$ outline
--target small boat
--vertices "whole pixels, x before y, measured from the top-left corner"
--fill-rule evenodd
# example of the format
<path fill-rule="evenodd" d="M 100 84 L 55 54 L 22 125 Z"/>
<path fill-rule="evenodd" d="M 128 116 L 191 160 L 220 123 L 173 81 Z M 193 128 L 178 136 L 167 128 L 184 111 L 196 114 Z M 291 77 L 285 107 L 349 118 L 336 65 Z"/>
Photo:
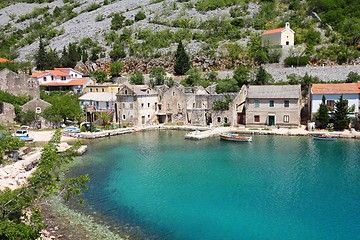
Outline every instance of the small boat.
<path fill-rule="evenodd" d="M 317 135 L 313 136 L 313 139 L 318 140 L 332 141 L 336 141 L 337 139 L 337 137 L 335 136 L 323 134 L 324 135 Z"/>
<path fill-rule="evenodd" d="M 239 134 L 231 133 L 221 133 L 220 134 L 219 133 L 220 139 L 229 141 L 244 142 L 251 142 L 252 140 L 252 136 L 240 136 Z"/>
<path fill-rule="evenodd" d="M 20 140 L 26 142 L 33 142 L 34 140 L 34 138 L 27 136 L 23 136 L 19 137 Z"/>

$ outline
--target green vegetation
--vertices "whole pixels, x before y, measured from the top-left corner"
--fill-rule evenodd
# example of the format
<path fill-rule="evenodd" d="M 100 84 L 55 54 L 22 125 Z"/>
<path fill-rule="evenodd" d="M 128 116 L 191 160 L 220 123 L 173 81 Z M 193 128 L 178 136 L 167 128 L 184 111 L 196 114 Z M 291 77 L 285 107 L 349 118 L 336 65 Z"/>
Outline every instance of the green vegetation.
<path fill-rule="evenodd" d="M 334 123 L 334 128 L 335 130 L 339 130 L 341 131 L 348 128 L 349 126 L 350 120 L 348 116 L 348 115 L 350 112 L 350 110 L 348 106 L 348 101 L 343 99 L 343 96 L 341 95 L 338 101 L 335 101 Z"/>
<path fill-rule="evenodd" d="M 0 136 L 0 164 L 3 164 L 4 160 L 4 155 L 10 153 L 19 149 L 23 146 L 24 146 L 24 142 L 17 138 L 12 137 L 9 133 L 5 133 L 1 138 Z M 1 226 L 0 228 L 0 234 L 1 232 Z M 1 196 L 1 192 L 0 194 Z M 1 233 L 0 235 L 1 237 Z"/>
<path fill-rule="evenodd" d="M 324 129 L 326 128 L 329 122 L 329 115 L 328 113 L 329 109 L 327 105 L 326 104 L 326 98 L 323 94 L 322 101 L 322 103 L 320 105 L 316 115 L 316 119 L 318 120 L 320 124 L 319 128 Z"/>
<path fill-rule="evenodd" d="M 134 19 L 136 22 L 139 21 L 144 20 L 146 17 L 145 13 L 143 11 L 139 11 L 135 16 Z"/>
<path fill-rule="evenodd" d="M 49 142 L 43 148 L 41 157 L 36 169 L 33 174 L 28 180 L 27 186 L 12 190 L 8 188 L 0 192 L 0 201 L 2 216 L 0 219 L 0 238 L 5 240 L 9 239 L 37 239 L 40 235 L 40 230 L 44 228 L 41 215 L 37 206 L 44 197 L 54 194 L 59 195 L 67 201 L 73 196 L 77 197 L 81 197 L 81 189 L 87 189 L 85 184 L 90 178 L 86 175 L 61 181 L 59 167 L 73 160 L 74 150 L 78 145 L 63 153 L 58 154 L 56 145 L 60 142 L 61 132 L 57 131 Z M 31 217 L 27 216 L 25 209 L 31 210 Z M 83 201 L 79 199 L 80 204 Z"/>
<path fill-rule="evenodd" d="M 220 100 L 216 101 L 213 102 L 213 110 L 229 110 L 229 105 L 232 100 L 232 99 L 229 95 L 225 95 L 225 100 L 223 101 Z"/>
<path fill-rule="evenodd" d="M 48 96 L 43 94 L 43 97 L 46 96 L 44 100 L 52 104 L 52 106 L 45 109 L 42 115 L 47 120 L 54 123 L 60 123 L 62 120 L 65 124 L 67 120 L 75 120 L 78 122 L 80 122 L 83 116 L 83 113 L 78 102 L 78 96 L 65 93 L 54 93 Z"/>
<path fill-rule="evenodd" d="M 166 73 L 164 68 L 160 67 L 154 67 L 151 69 L 150 78 L 150 85 L 152 86 L 159 85 L 163 85 L 165 83 Z"/>
<path fill-rule="evenodd" d="M 117 77 L 121 75 L 121 72 L 123 68 L 124 64 L 121 62 L 114 62 L 110 64 L 110 75 L 113 77 Z"/>
<path fill-rule="evenodd" d="M 136 73 L 131 75 L 129 82 L 132 84 L 139 85 L 143 85 L 144 83 L 144 77 L 142 73 L 140 72 L 136 72 Z"/>
<path fill-rule="evenodd" d="M 103 83 L 109 81 L 108 76 L 106 72 L 102 70 L 96 70 L 94 71 L 89 73 L 90 76 L 94 78 L 95 78 L 95 80 L 99 83 Z M 114 69 L 113 70 L 114 72 Z"/>
<path fill-rule="evenodd" d="M 360 82 L 360 75 L 358 73 L 351 71 L 347 76 L 346 83 Z"/>
<path fill-rule="evenodd" d="M 183 75 L 190 69 L 190 65 L 189 58 L 183 46 L 182 42 L 181 40 L 178 44 L 177 50 L 175 56 L 174 70 L 176 75 Z"/>

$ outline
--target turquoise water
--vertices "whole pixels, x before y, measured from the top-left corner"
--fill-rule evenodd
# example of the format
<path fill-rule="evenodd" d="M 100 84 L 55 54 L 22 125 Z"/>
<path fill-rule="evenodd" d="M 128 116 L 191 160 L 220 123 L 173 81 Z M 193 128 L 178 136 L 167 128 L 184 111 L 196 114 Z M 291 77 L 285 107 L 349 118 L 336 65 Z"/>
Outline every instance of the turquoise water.
<path fill-rule="evenodd" d="M 89 152 L 83 157 L 84 163 L 74 168 L 72 174 L 89 173 L 91 180 L 85 199 L 88 208 L 112 219 L 113 224 L 127 224 L 139 226 L 156 239 L 338 239 L 360 239 L 360 140 L 317 141 L 306 137 L 253 136 L 253 143 L 234 143 L 211 139 L 199 141 L 184 140 L 184 132 L 169 132 L 146 132 L 112 138 L 90 143 Z"/>

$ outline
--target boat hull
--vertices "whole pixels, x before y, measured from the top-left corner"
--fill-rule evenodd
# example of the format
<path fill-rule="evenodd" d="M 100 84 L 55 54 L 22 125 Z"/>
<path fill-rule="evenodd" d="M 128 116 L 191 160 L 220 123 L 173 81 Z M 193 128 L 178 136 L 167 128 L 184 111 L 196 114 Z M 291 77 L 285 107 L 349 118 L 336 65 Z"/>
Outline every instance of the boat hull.
<path fill-rule="evenodd" d="M 335 137 L 329 137 L 319 136 L 315 136 L 312 138 L 316 140 L 329 141 L 335 141 L 338 139 Z"/>
<path fill-rule="evenodd" d="M 250 142 L 252 141 L 252 137 L 250 136 L 251 137 L 240 136 L 236 134 L 219 134 L 221 140 L 231 141 L 238 142 Z"/>

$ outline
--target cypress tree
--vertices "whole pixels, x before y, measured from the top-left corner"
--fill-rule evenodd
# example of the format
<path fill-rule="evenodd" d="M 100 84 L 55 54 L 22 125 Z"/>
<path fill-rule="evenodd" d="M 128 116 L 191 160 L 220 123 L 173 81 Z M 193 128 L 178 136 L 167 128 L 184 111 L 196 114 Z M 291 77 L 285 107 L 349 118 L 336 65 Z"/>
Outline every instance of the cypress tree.
<path fill-rule="evenodd" d="M 317 119 L 320 123 L 320 128 L 324 129 L 325 128 L 326 128 L 328 123 L 329 123 L 328 107 L 325 103 L 326 99 L 324 95 L 323 94 L 322 101 L 322 102 L 319 107 Z"/>
<path fill-rule="evenodd" d="M 184 75 L 190 68 L 189 56 L 186 53 L 181 41 L 179 41 L 179 42 L 175 56 L 174 70 L 176 75 Z"/>
<path fill-rule="evenodd" d="M 335 130 L 343 130 L 347 128 L 348 128 L 350 121 L 349 117 L 347 116 L 349 112 L 348 103 L 348 101 L 343 99 L 343 96 L 341 95 L 338 101 L 335 102 L 334 125 Z"/>
<path fill-rule="evenodd" d="M 36 69 L 39 70 L 46 70 L 47 60 L 47 53 L 41 37 L 40 36 L 39 44 L 39 48 L 35 59 L 36 61 Z"/>

